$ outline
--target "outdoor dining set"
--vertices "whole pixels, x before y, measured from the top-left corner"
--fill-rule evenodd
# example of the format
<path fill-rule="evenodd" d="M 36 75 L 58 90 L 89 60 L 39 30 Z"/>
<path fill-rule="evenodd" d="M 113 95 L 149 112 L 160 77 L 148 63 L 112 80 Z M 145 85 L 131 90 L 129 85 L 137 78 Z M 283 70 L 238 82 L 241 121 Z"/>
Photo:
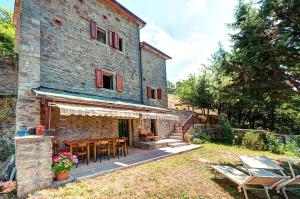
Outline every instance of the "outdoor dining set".
<path fill-rule="evenodd" d="M 108 159 L 106 160 L 110 160 L 111 157 L 116 158 L 116 157 L 120 158 L 120 155 L 124 155 L 125 158 L 128 153 L 128 147 L 127 145 L 128 139 L 127 137 L 123 137 L 121 138 L 92 138 L 76 140 L 63 140 L 64 148 L 63 150 L 59 150 L 59 140 L 55 139 L 53 141 L 53 155 L 57 155 L 62 152 L 69 152 L 74 155 L 76 155 L 79 159 L 80 160 L 81 159 L 83 163 L 86 161 L 87 164 L 89 164 L 91 156 L 91 154 L 93 154 L 94 162 L 96 162 L 99 156 L 99 161 L 101 162 L 103 157 Z"/>
<path fill-rule="evenodd" d="M 223 165 L 212 165 L 212 167 L 215 171 L 215 176 L 216 178 L 218 173 L 227 178 L 237 184 L 240 192 L 243 190 L 246 199 L 248 198 L 247 190 L 264 190 L 268 199 L 270 198 L 269 190 L 275 189 L 279 193 L 281 190 L 285 198 L 288 199 L 287 190 L 298 189 L 300 188 L 293 185 L 300 185 L 300 175 L 296 175 L 293 166 L 294 163 L 300 163 L 300 159 L 289 159 L 291 158 L 280 159 L 279 161 L 288 163 L 291 176 L 286 175 L 285 169 L 276 162 L 272 160 L 265 156 L 259 156 L 253 157 L 241 155 L 237 158 L 239 158 L 243 164 L 243 166 L 238 166 L 235 168 L 231 166 Z"/>

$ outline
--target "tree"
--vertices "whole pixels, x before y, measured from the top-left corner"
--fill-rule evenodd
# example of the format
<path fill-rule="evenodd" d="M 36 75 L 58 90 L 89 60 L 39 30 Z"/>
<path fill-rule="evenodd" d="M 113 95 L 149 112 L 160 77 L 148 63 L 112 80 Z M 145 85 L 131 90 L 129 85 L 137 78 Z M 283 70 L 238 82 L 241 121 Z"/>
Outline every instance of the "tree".
<path fill-rule="evenodd" d="M 211 94 L 210 81 L 208 78 L 206 71 L 201 75 L 189 75 L 189 78 L 186 80 L 184 80 L 177 84 L 177 94 L 182 102 L 188 102 L 193 108 L 197 108 L 202 109 L 202 113 L 205 115 L 209 115 L 209 111 L 213 106 L 213 95 Z"/>
<path fill-rule="evenodd" d="M 168 94 L 176 94 L 176 88 L 175 83 L 174 85 L 171 81 L 167 81 L 167 86 Z"/>
<path fill-rule="evenodd" d="M 1 51 L 0 55 L 5 56 L 3 57 L 11 58 L 13 57 L 14 49 L 14 45 L 15 29 L 14 25 L 12 23 L 12 13 L 8 10 L 2 7 L 0 7 L 0 53 Z"/>

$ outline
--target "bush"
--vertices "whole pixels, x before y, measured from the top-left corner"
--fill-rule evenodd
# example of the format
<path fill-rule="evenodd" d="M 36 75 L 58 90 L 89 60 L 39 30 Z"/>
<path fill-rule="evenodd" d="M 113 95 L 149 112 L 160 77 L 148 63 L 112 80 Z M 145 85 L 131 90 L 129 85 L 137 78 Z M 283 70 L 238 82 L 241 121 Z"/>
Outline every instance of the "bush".
<path fill-rule="evenodd" d="M 233 144 L 234 136 L 234 131 L 230 123 L 228 122 L 221 122 L 220 127 L 224 134 L 223 141 L 223 143 L 229 144 Z"/>
<path fill-rule="evenodd" d="M 203 130 L 201 134 L 200 132 L 199 138 L 203 141 L 206 142 L 210 142 L 210 132 L 207 130 Z"/>
<path fill-rule="evenodd" d="M 259 134 L 261 133 L 253 132 L 250 131 L 245 133 L 242 143 L 242 146 L 246 146 L 244 147 L 254 150 L 264 150 L 265 148 L 265 144 L 261 135 Z"/>
<path fill-rule="evenodd" d="M 275 135 L 271 133 L 269 133 L 266 135 L 267 139 L 267 150 L 274 153 L 279 154 L 284 154 L 285 150 L 284 144 L 280 143 L 279 139 L 275 137 Z"/>
<path fill-rule="evenodd" d="M 300 152 L 300 150 L 297 142 L 295 141 L 287 141 L 286 145 L 285 146 L 285 151 L 290 152 L 297 154 L 299 154 Z"/>
<path fill-rule="evenodd" d="M 193 144 L 199 144 L 197 145 L 202 144 L 206 142 L 204 142 L 200 139 L 198 138 L 194 138 L 192 141 Z"/>
<path fill-rule="evenodd" d="M 0 138 L 0 161 L 3 162 L 7 160 L 7 157 L 8 159 L 10 155 L 14 154 L 15 150 L 14 152 L 15 147 L 14 149 L 14 144 L 11 143 L 5 140 L 1 140 Z"/>

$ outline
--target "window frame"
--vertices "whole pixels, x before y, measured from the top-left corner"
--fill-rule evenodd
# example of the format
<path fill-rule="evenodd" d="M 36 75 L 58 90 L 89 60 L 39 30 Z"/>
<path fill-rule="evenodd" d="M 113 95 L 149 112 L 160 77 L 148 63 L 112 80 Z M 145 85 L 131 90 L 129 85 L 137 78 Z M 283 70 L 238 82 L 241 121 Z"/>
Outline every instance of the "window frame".
<path fill-rule="evenodd" d="M 120 37 L 119 35 L 119 48 L 118 49 L 119 51 L 124 53 L 125 51 L 125 47 L 124 42 L 125 44 L 123 37 Z M 120 49 L 121 45 L 120 46 L 120 41 L 122 41 L 122 50 Z"/>
<path fill-rule="evenodd" d="M 116 74 L 115 72 L 108 69 L 102 69 L 103 71 L 103 80 L 104 78 L 104 76 L 109 76 L 112 78 L 111 82 L 112 80 L 112 89 L 105 88 L 104 86 L 104 79 L 103 81 L 103 89 L 107 90 L 108 91 L 116 91 Z"/>
<path fill-rule="evenodd" d="M 108 37 L 108 31 L 104 28 L 100 26 L 97 25 L 97 36 L 96 40 L 97 42 L 102 44 L 107 45 Z M 102 42 L 98 40 L 98 30 L 103 30 L 101 31 L 105 32 L 105 43 Z"/>
<path fill-rule="evenodd" d="M 157 89 L 155 88 L 151 88 L 151 96 L 150 100 L 157 100 Z M 154 95 L 154 99 L 153 97 Z M 153 92 L 153 93 L 152 94 L 152 92 Z"/>

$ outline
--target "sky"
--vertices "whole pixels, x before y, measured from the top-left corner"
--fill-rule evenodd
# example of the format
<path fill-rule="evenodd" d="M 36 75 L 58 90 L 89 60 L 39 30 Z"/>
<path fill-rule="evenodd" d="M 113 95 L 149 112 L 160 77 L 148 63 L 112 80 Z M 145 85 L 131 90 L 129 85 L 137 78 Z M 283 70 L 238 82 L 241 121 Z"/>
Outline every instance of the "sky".
<path fill-rule="evenodd" d="M 174 83 L 179 80 L 185 79 L 191 74 L 199 73 L 204 66 L 208 64 L 212 53 L 216 51 L 219 41 L 223 44 L 226 49 L 230 49 L 230 39 L 229 37 L 230 29 L 226 26 L 234 21 L 234 11 L 239 0 L 117 0 L 122 4 L 148 23 L 141 31 L 141 40 L 149 43 L 172 57 L 172 60 L 167 61 L 167 71 L 168 79 Z M 0 5 L 13 11 L 14 0 L 0 0 Z"/>

